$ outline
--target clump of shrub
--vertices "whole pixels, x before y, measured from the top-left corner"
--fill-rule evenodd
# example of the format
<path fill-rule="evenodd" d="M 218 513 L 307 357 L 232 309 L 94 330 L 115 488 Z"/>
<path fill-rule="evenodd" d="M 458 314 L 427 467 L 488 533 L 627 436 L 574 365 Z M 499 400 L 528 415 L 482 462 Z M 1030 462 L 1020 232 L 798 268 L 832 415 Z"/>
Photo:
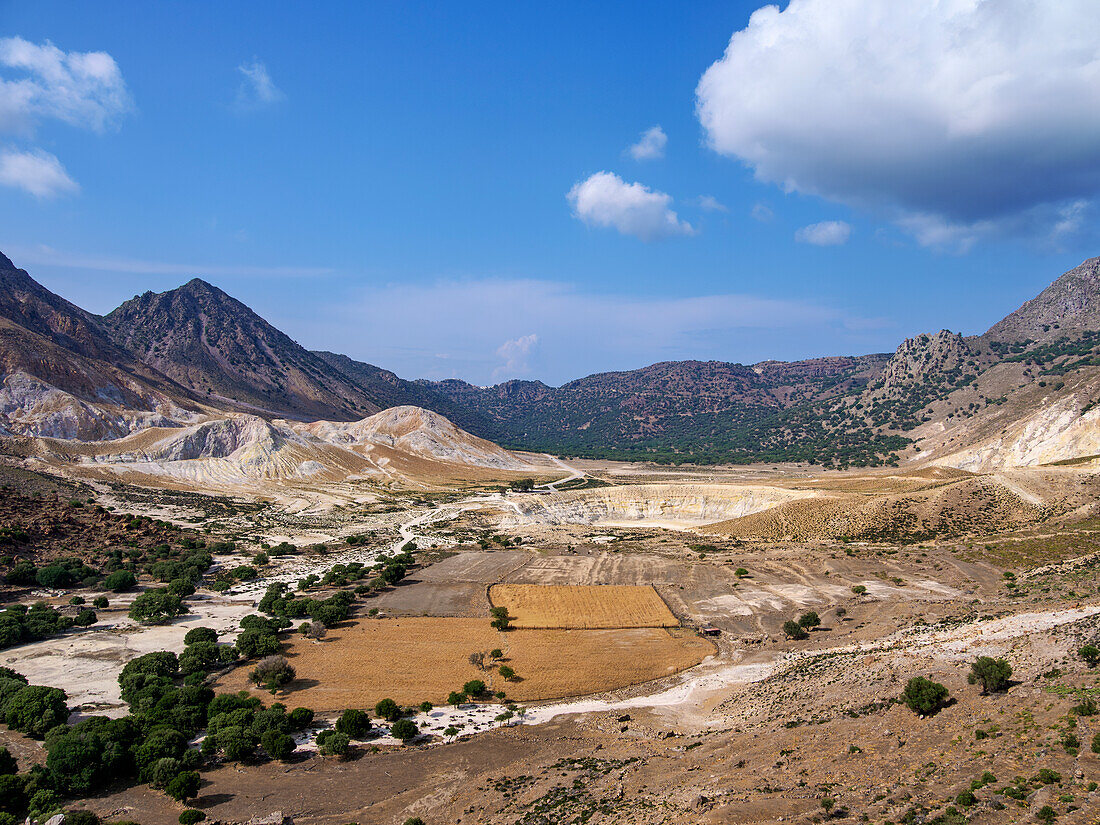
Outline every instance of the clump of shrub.
<path fill-rule="evenodd" d="M 128 614 L 130 618 L 143 624 L 166 624 L 176 617 L 187 613 L 187 609 L 180 596 L 172 593 L 166 588 L 158 588 L 143 592 L 135 598 Z"/>
<path fill-rule="evenodd" d="M 346 709 L 335 724 L 335 731 L 354 739 L 361 739 L 373 728 L 369 715 L 364 711 L 357 709 Z"/>
<path fill-rule="evenodd" d="M 903 693 L 903 700 L 910 709 L 923 716 L 931 715 L 941 708 L 949 695 L 948 689 L 944 685 L 922 677 L 918 676 L 910 679 L 907 683 Z"/>
<path fill-rule="evenodd" d="M 792 620 L 787 620 L 782 627 L 784 633 L 789 639 L 796 640 L 803 640 L 808 638 L 808 634 L 804 628 L 796 621 Z"/>
<path fill-rule="evenodd" d="M 969 684 L 981 684 L 983 694 L 1004 691 L 1008 686 L 1012 671 L 1010 664 L 1005 659 L 996 659 L 986 656 L 982 656 L 972 663 L 968 679 Z"/>

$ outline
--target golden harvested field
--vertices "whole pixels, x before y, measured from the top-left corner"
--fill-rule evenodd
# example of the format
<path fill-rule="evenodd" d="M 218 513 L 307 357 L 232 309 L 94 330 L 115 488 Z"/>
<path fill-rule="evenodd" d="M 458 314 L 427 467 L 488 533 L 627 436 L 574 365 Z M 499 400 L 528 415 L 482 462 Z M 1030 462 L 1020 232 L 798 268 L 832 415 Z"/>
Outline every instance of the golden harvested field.
<path fill-rule="evenodd" d="M 406 705 L 426 700 L 442 705 L 451 691 L 458 690 L 469 680 L 480 679 L 518 701 L 533 701 L 597 693 L 659 678 L 695 665 L 716 650 L 711 643 L 683 629 L 579 630 L 515 630 L 503 633 L 493 630 L 486 619 L 418 617 L 411 618 L 366 620 L 332 630 L 320 644 L 296 637 L 284 646 L 298 678 L 275 698 L 291 707 L 304 706 L 321 712 L 370 707 L 386 696 Z M 514 669 L 521 680 L 506 683 L 493 668 L 490 673 L 478 670 L 467 661 L 470 652 L 488 652 L 496 647 L 505 651 L 504 663 Z M 246 680 L 251 665 L 244 665 L 220 680 L 219 690 L 255 689 Z"/>
<path fill-rule="evenodd" d="M 652 586 L 594 585 L 552 585 L 496 584 L 489 589 L 491 605 L 506 607 L 513 618 L 512 625 L 517 628 L 540 629 L 601 629 L 676 627 L 680 624 Z"/>

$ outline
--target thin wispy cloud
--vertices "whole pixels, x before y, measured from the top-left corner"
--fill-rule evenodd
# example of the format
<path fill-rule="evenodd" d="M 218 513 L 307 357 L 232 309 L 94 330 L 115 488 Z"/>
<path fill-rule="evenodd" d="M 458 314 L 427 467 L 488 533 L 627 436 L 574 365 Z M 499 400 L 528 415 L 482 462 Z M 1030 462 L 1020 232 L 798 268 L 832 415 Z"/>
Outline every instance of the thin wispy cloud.
<path fill-rule="evenodd" d="M 772 221 L 775 216 L 774 211 L 767 205 L 763 203 L 755 203 L 750 212 L 752 218 L 759 222 L 766 223 Z"/>
<path fill-rule="evenodd" d="M 200 264 L 153 261 L 122 257 L 107 257 L 60 251 L 44 245 L 28 247 L 4 244 L 3 248 L 17 265 L 38 265 L 72 269 L 125 274 L 172 275 L 187 277 L 266 277 L 288 278 L 317 277 L 332 274 L 333 269 L 324 267 L 310 267 Z"/>
<path fill-rule="evenodd" d="M 557 383 L 596 371 L 633 368 L 664 359 L 695 358 L 750 362 L 769 358 L 802 357 L 816 352 L 821 336 L 839 337 L 860 350 L 874 349 L 880 342 L 868 343 L 858 329 L 862 320 L 831 307 L 800 300 L 785 300 L 750 294 L 718 293 L 643 296 L 625 292 L 595 293 L 571 283 L 531 279 L 479 279 L 373 287 L 297 317 L 273 319 L 298 340 L 309 341 L 313 347 L 349 353 L 352 357 L 384 364 L 404 376 L 438 378 L 456 377 L 483 384 L 523 375 Z M 409 307 L 415 307 L 417 324 L 408 324 Z"/>
<path fill-rule="evenodd" d="M 56 156 L 41 150 L 20 151 L 16 150 L 1 150 L 0 155 L 0 185 L 21 189 L 40 199 L 47 199 L 63 194 L 71 194 L 79 191 L 79 186 L 68 174 Z"/>
<path fill-rule="evenodd" d="M 667 136 L 660 125 L 655 125 L 644 132 L 638 141 L 627 149 L 628 154 L 635 160 L 639 161 L 660 159 L 664 157 L 668 140 Z"/>
<path fill-rule="evenodd" d="M 238 72 L 243 76 L 238 88 L 236 102 L 237 108 L 242 111 L 250 111 L 270 106 L 285 100 L 285 95 L 275 84 L 270 75 L 266 65 L 261 61 L 255 58 L 250 62 L 242 64 L 237 67 Z"/>
<path fill-rule="evenodd" d="M 706 211 L 728 213 L 730 209 L 722 203 L 716 198 L 710 195 L 704 195 L 699 197 L 696 201 L 699 207 Z"/>
<path fill-rule="evenodd" d="M 639 183 L 627 183 L 615 174 L 605 171 L 594 174 L 573 186 L 567 196 L 576 217 L 590 226 L 613 228 L 622 234 L 636 237 L 644 241 L 652 241 L 677 236 L 687 236 L 695 234 L 694 228 L 669 207 L 673 200 L 668 194 L 650 189 Z"/>

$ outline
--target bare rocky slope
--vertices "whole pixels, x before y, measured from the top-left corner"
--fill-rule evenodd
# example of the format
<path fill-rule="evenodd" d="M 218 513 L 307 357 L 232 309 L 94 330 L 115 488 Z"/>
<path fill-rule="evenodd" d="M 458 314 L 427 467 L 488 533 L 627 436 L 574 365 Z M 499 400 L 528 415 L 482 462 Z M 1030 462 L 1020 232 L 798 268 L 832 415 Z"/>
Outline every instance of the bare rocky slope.
<path fill-rule="evenodd" d="M 0 433 L 43 434 L 66 438 L 91 439 L 121 436 L 136 428 L 191 419 L 201 409 L 189 391 L 113 343 L 96 318 L 42 287 L 5 257 L 0 254 Z"/>
<path fill-rule="evenodd" d="M 174 290 L 160 294 L 148 292 L 129 300 L 102 319 L 104 327 L 117 345 L 135 354 L 142 361 L 218 406 L 253 410 L 258 413 L 306 419 L 331 418 L 350 421 L 380 410 L 383 406 L 360 385 L 289 338 L 243 304 L 217 288 L 197 278 Z"/>

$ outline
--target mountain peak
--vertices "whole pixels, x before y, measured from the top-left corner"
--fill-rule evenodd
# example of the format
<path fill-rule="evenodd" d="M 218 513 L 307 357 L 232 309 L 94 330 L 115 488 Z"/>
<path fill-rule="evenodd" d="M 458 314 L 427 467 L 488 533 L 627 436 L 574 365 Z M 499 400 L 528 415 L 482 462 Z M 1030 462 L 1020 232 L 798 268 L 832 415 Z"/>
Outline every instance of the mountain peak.
<path fill-rule="evenodd" d="M 229 297 L 223 290 L 198 277 L 195 277 L 190 280 L 172 292 L 197 293 L 203 293 Z"/>
<path fill-rule="evenodd" d="M 990 328 L 982 337 L 989 341 L 1017 342 L 1027 340 L 1043 341 L 1064 337 L 1072 333 L 1100 328 L 1100 256 L 1086 260 L 1076 267 L 1064 273 L 1032 300 L 1027 301 L 1017 310 Z"/>
<path fill-rule="evenodd" d="M 380 408 L 366 392 L 236 299 L 198 277 L 175 289 L 161 293 L 149 292 L 125 302 L 102 320 L 115 343 L 135 353 L 146 363 L 213 402 L 229 400 L 251 411 L 295 418 L 358 419 Z"/>
<path fill-rule="evenodd" d="M 14 264 L 7 256 L 0 252 L 0 271 L 15 270 L 16 268 Z"/>

